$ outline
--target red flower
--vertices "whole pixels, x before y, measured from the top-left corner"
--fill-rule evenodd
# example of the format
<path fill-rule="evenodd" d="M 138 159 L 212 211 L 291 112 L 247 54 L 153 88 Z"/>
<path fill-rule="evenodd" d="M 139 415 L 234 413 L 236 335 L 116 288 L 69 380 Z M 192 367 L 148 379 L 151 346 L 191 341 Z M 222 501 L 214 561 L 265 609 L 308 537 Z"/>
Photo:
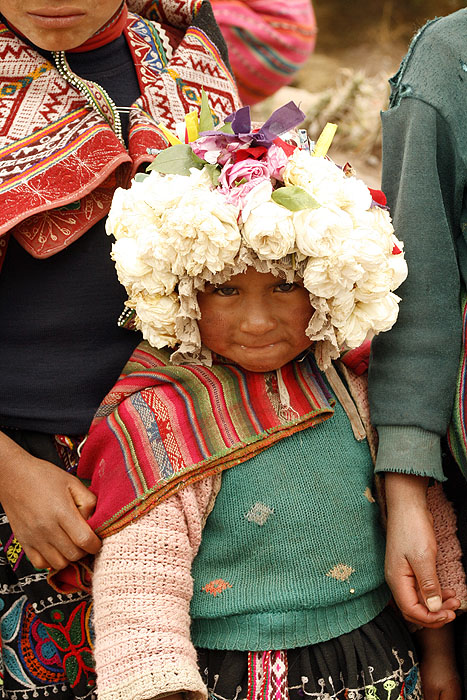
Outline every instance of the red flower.
<path fill-rule="evenodd" d="M 383 191 L 370 188 L 368 188 L 372 197 L 372 198 L 376 203 L 380 205 L 385 206 L 387 205 L 387 199 Z"/>

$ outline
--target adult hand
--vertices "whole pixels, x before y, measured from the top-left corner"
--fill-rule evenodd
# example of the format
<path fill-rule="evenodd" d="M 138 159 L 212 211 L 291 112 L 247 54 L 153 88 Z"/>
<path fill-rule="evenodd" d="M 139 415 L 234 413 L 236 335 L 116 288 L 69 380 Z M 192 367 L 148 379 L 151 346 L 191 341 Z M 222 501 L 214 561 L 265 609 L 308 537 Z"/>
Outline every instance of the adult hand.
<path fill-rule="evenodd" d="M 86 522 L 94 510 L 96 497 L 75 477 L 49 462 L 33 457 L 5 435 L 0 432 L 0 499 L 15 536 L 20 543 L 34 567 L 60 569 L 65 568 L 70 562 L 78 560 L 88 553 L 95 554 L 100 548 L 101 544 L 100 540 Z"/>
<path fill-rule="evenodd" d="M 436 560 L 437 546 L 431 516 L 426 503 L 427 478 L 404 474 L 387 473 L 385 477 L 387 509 L 388 510 L 386 556 L 386 577 L 397 604 L 405 618 L 411 622 L 425 627 L 438 628 L 455 618 L 455 611 L 460 604 L 452 590 L 441 590 L 436 570 Z"/>

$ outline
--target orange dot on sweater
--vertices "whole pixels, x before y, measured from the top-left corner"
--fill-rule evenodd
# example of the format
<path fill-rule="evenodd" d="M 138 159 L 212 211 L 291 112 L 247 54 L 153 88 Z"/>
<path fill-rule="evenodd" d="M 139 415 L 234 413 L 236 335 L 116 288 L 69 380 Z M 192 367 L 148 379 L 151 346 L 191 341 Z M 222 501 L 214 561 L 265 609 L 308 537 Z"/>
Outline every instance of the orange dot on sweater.
<path fill-rule="evenodd" d="M 202 590 L 211 595 L 215 597 L 223 593 L 227 588 L 232 588 L 231 584 L 222 579 L 217 579 L 210 582 L 203 587 Z"/>

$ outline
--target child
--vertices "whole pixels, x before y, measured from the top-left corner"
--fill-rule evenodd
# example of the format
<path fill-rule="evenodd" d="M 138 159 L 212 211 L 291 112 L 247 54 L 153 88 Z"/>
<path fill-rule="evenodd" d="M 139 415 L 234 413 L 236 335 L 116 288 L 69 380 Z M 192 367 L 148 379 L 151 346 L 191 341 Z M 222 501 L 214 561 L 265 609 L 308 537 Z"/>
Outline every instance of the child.
<path fill-rule="evenodd" d="M 82 453 L 79 471 L 99 497 L 91 524 L 105 538 L 94 568 L 93 587 L 99 698 L 210 697 L 218 700 L 252 698 L 421 698 L 418 664 L 404 622 L 388 604 L 391 597 L 384 581 L 384 540 L 372 488 L 372 460 L 364 423 L 371 439 L 363 384 L 342 365 L 339 369 L 348 389 L 332 364 L 343 344 L 356 348 L 369 332 L 389 329 L 397 315 L 398 299 L 392 292 L 407 274 L 401 244 L 394 236 L 387 211 L 377 205 L 363 183 L 319 154 L 328 150 L 320 139 L 312 155 L 277 137 L 300 120 L 300 113 L 290 105 L 277 112 L 259 131 L 252 131 L 245 109 L 231 118 L 232 133 L 209 132 L 190 145 L 179 143 L 156 157 L 151 174 L 116 195 L 107 226 L 117 239 L 112 251 L 134 320 L 149 341 L 140 345 L 98 413 Z"/>

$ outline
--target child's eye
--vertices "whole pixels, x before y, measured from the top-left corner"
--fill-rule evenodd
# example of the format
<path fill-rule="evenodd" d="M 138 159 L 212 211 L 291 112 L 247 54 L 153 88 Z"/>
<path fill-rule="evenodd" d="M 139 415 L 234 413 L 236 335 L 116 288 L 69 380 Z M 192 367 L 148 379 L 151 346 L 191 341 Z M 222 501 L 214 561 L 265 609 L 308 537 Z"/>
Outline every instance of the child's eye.
<path fill-rule="evenodd" d="M 283 284 L 276 285 L 276 290 L 280 292 L 288 292 L 292 291 L 297 287 L 296 283 L 281 283 Z"/>
<path fill-rule="evenodd" d="M 222 296 L 229 297 L 235 295 L 237 291 L 235 288 L 231 287 L 216 287 L 213 293 Z"/>

